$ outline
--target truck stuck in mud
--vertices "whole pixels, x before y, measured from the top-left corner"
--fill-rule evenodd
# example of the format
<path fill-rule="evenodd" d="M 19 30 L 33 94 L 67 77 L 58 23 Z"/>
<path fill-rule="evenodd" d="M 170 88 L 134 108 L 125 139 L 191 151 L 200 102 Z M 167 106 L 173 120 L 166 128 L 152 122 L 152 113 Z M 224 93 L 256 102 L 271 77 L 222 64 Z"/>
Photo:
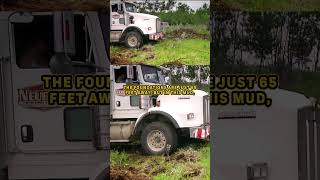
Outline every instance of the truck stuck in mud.
<path fill-rule="evenodd" d="M 111 42 L 123 42 L 127 47 L 132 48 L 138 48 L 142 46 L 146 41 L 151 40 L 158 40 L 163 39 L 164 35 L 162 31 L 162 24 L 160 18 L 156 16 L 148 14 L 140 13 L 137 12 L 137 5 L 133 1 L 125 0 L 111 0 L 110 7 L 111 17 L 110 15 L 111 29 L 110 35 L 111 37 Z"/>
<path fill-rule="evenodd" d="M 110 136 L 112 143 L 124 143 L 139 140 L 143 149 L 146 154 L 159 154 L 168 153 L 174 151 L 177 147 L 180 139 L 184 138 L 209 139 L 210 118 L 209 109 L 210 103 L 208 93 L 200 90 L 194 90 L 194 95 L 161 95 L 153 96 L 149 95 L 129 96 L 124 93 L 124 86 L 128 84 L 139 85 L 165 85 L 164 79 L 160 69 L 154 66 L 142 65 L 112 65 L 110 69 L 111 85 L 111 113 L 112 119 L 110 125 Z"/>

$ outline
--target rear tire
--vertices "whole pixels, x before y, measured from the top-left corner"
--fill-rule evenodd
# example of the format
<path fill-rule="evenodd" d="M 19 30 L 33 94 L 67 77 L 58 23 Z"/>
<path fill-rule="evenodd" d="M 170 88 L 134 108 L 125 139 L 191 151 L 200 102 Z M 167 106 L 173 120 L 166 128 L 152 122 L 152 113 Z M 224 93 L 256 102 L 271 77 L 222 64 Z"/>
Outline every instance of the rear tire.
<path fill-rule="evenodd" d="M 145 127 L 142 132 L 140 141 L 143 150 L 146 154 L 151 155 L 169 154 L 174 151 L 177 147 L 178 141 L 176 130 L 170 125 L 166 123 L 160 122 L 152 122 Z"/>
<path fill-rule="evenodd" d="M 136 31 L 131 31 L 133 32 L 128 32 L 125 37 L 125 45 L 130 48 L 140 48 L 142 46 L 143 42 L 143 38 L 140 33 Z"/>

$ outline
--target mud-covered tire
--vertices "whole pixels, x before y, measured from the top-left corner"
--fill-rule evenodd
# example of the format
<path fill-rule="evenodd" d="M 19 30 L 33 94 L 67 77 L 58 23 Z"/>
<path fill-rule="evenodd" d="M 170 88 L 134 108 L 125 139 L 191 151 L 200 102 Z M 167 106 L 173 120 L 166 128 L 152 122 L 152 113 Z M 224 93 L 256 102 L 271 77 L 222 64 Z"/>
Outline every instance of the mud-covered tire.
<path fill-rule="evenodd" d="M 130 31 L 132 32 L 128 32 L 125 37 L 125 45 L 130 48 L 140 48 L 143 44 L 143 38 L 139 32 L 135 31 Z"/>
<path fill-rule="evenodd" d="M 170 125 L 166 123 L 158 122 L 153 122 L 149 124 L 142 131 L 140 140 L 142 148 L 145 153 L 149 155 L 157 155 L 171 153 L 177 148 L 178 142 L 177 134 L 175 128 Z M 168 149 L 169 145 L 170 145 L 169 151 Z M 165 142 L 163 141 L 165 138 Z"/>

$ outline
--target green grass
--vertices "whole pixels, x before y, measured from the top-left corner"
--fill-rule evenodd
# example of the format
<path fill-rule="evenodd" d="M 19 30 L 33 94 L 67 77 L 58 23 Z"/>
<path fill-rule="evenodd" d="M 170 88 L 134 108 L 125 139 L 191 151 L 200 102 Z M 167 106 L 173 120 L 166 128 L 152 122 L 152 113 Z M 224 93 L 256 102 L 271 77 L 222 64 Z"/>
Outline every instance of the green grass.
<path fill-rule="evenodd" d="M 175 26 L 170 26 L 163 31 L 166 33 L 166 39 L 156 42 L 151 43 L 147 43 L 139 49 L 130 49 L 120 44 L 113 44 L 110 49 L 111 55 L 111 61 L 115 57 L 122 60 L 125 62 L 142 63 L 152 65 L 174 64 L 197 65 L 209 65 L 210 61 L 210 36 L 208 28 L 206 25 L 201 25 L 197 26 L 191 25 L 179 25 Z"/>
<path fill-rule="evenodd" d="M 111 56 L 116 53 L 123 54 L 128 54 L 130 61 L 138 63 L 142 63 L 152 65 L 160 65 L 172 62 L 175 62 L 188 65 L 209 65 L 210 61 L 210 44 L 209 40 L 195 39 L 176 39 L 178 40 L 171 39 L 167 39 L 152 45 L 146 45 L 140 49 L 128 49 L 124 47 L 118 46 L 111 46 Z M 144 47 L 151 50 L 145 51 Z"/>
<path fill-rule="evenodd" d="M 300 11 L 298 10 L 305 11 L 309 11 L 320 10 L 320 1 L 316 0 L 224 0 L 225 4 L 229 6 L 233 7 L 237 9 L 255 11 L 267 10 L 282 11 Z"/>
<path fill-rule="evenodd" d="M 131 150 L 125 150 L 113 149 L 111 152 L 111 169 L 122 169 L 129 170 L 133 167 L 139 171 L 138 174 L 144 174 L 151 178 L 155 180 L 177 180 L 181 179 L 200 180 L 210 180 L 210 147 L 209 143 L 203 142 L 191 142 L 193 143 L 184 146 L 179 149 L 173 154 L 169 157 L 163 156 L 145 156 L 139 151 L 134 152 Z M 184 157 L 180 159 L 178 157 Z"/>

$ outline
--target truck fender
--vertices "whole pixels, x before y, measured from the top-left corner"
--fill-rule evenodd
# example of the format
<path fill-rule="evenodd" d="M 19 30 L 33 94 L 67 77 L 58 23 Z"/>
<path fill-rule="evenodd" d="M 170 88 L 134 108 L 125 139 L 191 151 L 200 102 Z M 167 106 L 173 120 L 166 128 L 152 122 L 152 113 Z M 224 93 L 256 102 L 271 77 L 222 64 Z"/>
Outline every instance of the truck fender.
<path fill-rule="evenodd" d="M 145 35 L 141 29 L 139 27 L 135 26 L 128 26 L 128 27 L 124 29 L 121 36 L 120 41 L 123 41 L 125 38 L 127 32 L 134 31 L 138 31 L 142 36 L 143 37 Z"/>
<path fill-rule="evenodd" d="M 167 120 L 168 121 L 173 125 L 176 129 L 180 127 L 176 120 L 169 114 L 165 112 L 161 111 L 152 111 L 148 112 L 140 116 L 137 120 L 133 134 L 135 134 L 141 130 L 143 123 L 144 122 L 147 120 L 148 120 L 149 117 L 153 115 L 159 115 L 165 117 Z"/>

